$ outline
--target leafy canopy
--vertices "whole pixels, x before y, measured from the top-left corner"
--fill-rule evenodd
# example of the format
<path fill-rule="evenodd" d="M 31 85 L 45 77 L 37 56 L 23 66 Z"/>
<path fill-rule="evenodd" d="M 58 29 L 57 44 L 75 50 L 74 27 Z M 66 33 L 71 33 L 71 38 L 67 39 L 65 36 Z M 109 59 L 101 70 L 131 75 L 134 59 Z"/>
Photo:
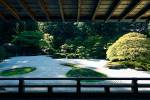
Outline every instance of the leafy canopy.
<path fill-rule="evenodd" d="M 41 32 L 37 31 L 24 31 L 22 32 L 14 38 L 13 42 L 17 45 L 21 46 L 22 48 L 22 46 L 25 47 L 39 47 L 40 41 L 42 38 L 43 34 Z"/>

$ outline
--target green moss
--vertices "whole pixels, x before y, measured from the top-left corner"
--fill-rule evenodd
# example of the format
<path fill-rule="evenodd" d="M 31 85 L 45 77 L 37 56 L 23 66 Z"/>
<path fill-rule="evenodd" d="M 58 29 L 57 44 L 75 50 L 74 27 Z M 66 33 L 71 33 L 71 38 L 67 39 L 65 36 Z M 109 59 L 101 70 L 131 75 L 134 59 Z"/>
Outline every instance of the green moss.
<path fill-rule="evenodd" d="M 22 68 L 17 68 L 5 70 L 0 72 L 0 76 L 12 76 L 26 74 L 32 72 L 37 69 L 34 67 L 20 67 Z"/>
<path fill-rule="evenodd" d="M 77 68 L 78 65 L 77 64 L 69 63 L 62 63 L 61 65 L 70 67 L 75 68 Z"/>
<path fill-rule="evenodd" d="M 91 77 L 89 78 L 94 77 L 103 78 L 107 77 L 105 74 L 94 71 L 90 69 L 84 68 L 75 68 L 71 70 L 66 73 L 66 76 L 69 77 L 83 78 L 84 78 L 87 77 L 85 78 Z M 97 82 L 100 80 L 85 80 L 82 82 Z"/>
<path fill-rule="evenodd" d="M 71 67 L 72 69 L 66 73 L 66 76 L 69 77 L 84 78 L 91 77 L 89 78 L 93 77 L 96 78 L 94 77 L 103 78 L 107 77 L 105 74 L 97 72 L 87 68 L 79 68 L 77 64 L 67 63 L 62 63 L 64 64 L 60 64 L 62 65 Z M 100 80 L 83 80 L 83 82 L 97 82 Z"/>

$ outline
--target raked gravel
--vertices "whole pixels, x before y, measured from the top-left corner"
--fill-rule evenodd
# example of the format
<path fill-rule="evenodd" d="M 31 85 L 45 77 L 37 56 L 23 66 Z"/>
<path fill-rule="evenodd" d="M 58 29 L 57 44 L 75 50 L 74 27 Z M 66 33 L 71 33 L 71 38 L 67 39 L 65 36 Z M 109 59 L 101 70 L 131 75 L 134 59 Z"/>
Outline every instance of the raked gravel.
<path fill-rule="evenodd" d="M 65 74 L 72 68 L 65 66 L 61 65 L 61 63 L 74 63 L 79 65 L 78 67 L 84 68 L 88 68 L 105 74 L 109 77 L 146 77 L 150 78 L 150 72 L 144 71 L 139 71 L 132 69 L 129 68 L 125 69 L 110 69 L 106 67 L 108 62 L 107 60 L 99 59 L 65 59 L 67 58 L 61 59 L 54 59 L 48 56 L 44 55 L 39 55 L 41 56 L 23 56 L 13 57 L 9 59 L 7 59 L 0 63 L 0 71 L 5 70 L 12 68 L 18 68 L 26 66 L 32 67 L 36 67 L 36 70 L 30 73 L 16 76 L 6 77 L 9 78 L 42 78 L 61 77 L 66 77 Z M 25 81 L 25 84 L 65 84 L 76 84 L 76 82 L 74 81 Z M 131 83 L 131 81 L 104 81 L 100 83 L 102 84 L 119 83 Z M 0 81 L 0 84 L 18 84 L 18 81 Z M 139 81 L 139 83 L 145 83 L 149 84 L 150 82 L 150 81 Z M 64 91 L 64 89 L 62 88 L 53 89 L 55 90 Z M 90 89 L 86 89 L 82 88 L 83 91 L 90 91 Z M 110 90 L 115 91 L 119 91 L 119 89 L 113 89 L 113 88 Z M 72 90 L 65 90 L 68 91 L 75 91 L 75 89 L 70 89 Z M 42 91 L 42 89 L 35 89 L 36 92 L 37 90 Z M 124 87 L 124 90 L 129 90 L 129 91 L 131 90 L 127 88 L 125 89 Z M 0 78 L 4 78 L 4 76 L 0 76 Z M 29 91 L 34 90 L 34 89 L 29 89 Z M 11 89 L 6 89 L 9 91 L 11 91 Z M 145 90 L 147 90 L 146 88 Z M 148 90 L 150 90 L 149 88 Z"/>

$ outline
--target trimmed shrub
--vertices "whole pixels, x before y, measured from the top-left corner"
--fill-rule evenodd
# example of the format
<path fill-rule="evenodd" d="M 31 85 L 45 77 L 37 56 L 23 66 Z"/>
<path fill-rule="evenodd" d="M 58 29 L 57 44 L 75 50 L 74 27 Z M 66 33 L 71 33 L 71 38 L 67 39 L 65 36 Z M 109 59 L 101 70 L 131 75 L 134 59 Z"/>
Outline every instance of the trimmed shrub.
<path fill-rule="evenodd" d="M 111 61 L 136 61 L 148 63 L 150 62 L 150 39 L 145 35 L 135 32 L 131 32 L 129 33 L 124 35 L 120 38 L 114 43 L 109 47 L 106 53 L 107 54 L 107 58 Z"/>

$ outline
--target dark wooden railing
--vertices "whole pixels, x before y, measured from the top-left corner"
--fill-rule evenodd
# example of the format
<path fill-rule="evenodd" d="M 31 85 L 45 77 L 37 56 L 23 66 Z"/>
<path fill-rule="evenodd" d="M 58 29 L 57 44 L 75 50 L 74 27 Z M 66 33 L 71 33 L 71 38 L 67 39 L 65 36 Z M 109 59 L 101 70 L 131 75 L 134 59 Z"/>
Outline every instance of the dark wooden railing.
<path fill-rule="evenodd" d="M 150 88 L 150 83 L 145 83 L 139 84 L 138 81 L 144 81 L 149 80 L 150 82 L 150 78 L 0 78 L 0 81 L 8 80 L 13 81 L 15 80 L 19 82 L 20 83 L 16 85 L 10 84 L 12 83 L 6 85 L 4 84 L 0 84 L 0 88 L 18 88 L 18 92 L 17 93 L 21 94 L 25 94 L 25 88 L 34 88 L 32 87 L 41 88 L 47 88 L 47 90 L 46 94 L 52 94 L 54 93 L 53 90 L 54 87 L 73 88 L 71 87 L 76 88 L 76 90 L 75 94 L 82 94 L 81 88 L 85 87 L 88 88 L 94 87 L 95 89 L 95 87 L 104 88 L 104 92 L 105 94 L 109 94 L 112 93 L 110 89 L 111 88 L 131 88 L 132 91 L 130 92 L 133 94 L 137 94 L 139 93 L 138 89 L 141 88 Z M 36 81 L 34 80 L 38 81 L 51 80 L 51 81 L 56 80 L 62 80 L 66 81 L 67 80 L 71 80 L 75 81 L 75 84 L 52 84 L 54 85 L 50 84 L 45 84 L 47 85 L 41 84 L 43 85 L 39 84 L 32 84 L 32 81 Z M 129 83 L 119 83 L 119 82 L 108 84 L 101 84 L 101 82 L 100 82 L 97 84 L 80 84 L 84 81 L 82 80 L 86 81 L 85 80 L 87 81 L 96 80 L 102 81 L 107 80 L 115 81 L 120 80 L 124 81 L 127 80 L 132 81 Z M 25 80 L 26 81 L 31 81 L 30 84 L 26 84 Z"/>

